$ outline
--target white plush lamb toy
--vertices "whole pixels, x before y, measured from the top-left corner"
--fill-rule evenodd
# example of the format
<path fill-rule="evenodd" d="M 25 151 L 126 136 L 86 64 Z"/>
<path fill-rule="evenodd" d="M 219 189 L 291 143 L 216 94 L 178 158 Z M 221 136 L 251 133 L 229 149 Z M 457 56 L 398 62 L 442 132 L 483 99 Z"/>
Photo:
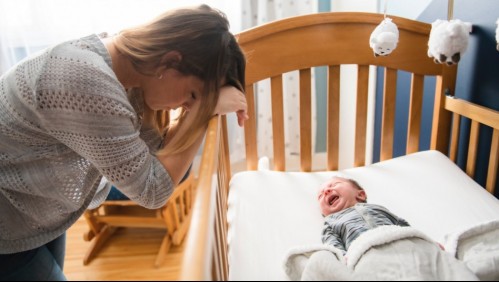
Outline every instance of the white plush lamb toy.
<path fill-rule="evenodd" d="M 370 46 L 373 50 L 375 56 L 385 56 L 391 53 L 396 47 L 398 42 L 399 36 L 399 32 L 397 26 L 393 23 L 391 18 L 386 18 L 375 28 L 370 37 Z"/>
<path fill-rule="evenodd" d="M 463 22 L 459 20 L 452 20 L 448 21 L 444 20 L 436 20 L 432 25 L 428 45 L 428 56 L 434 59 L 435 63 L 444 63 L 448 65 L 452 65 L 458 63 L 463 53 L 466 51 L 472 26 L 470 22 Z"/>

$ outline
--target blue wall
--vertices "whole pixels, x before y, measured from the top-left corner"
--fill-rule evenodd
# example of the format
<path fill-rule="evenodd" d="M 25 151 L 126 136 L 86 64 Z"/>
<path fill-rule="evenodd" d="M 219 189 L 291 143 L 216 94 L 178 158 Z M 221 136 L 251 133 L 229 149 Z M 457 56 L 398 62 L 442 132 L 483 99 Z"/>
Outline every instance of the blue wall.
<path fill-rule="evenodd" d="M 468 49 L 462 57 L 458 67 L 458 75 L 455 96 L 468 101 L 494 109 L 499 111 L 499 53 L 496 49 L 495 32 L 497 20 L 499 16 L 499 0 L 481 0 L 477 1 L 461 0 L 454 0 L 454 18 L 473 23 L 473 30 L 471 34 Z M 423 114 L 420 150 L 428 150 L 430 145 L 429 141 L 431 133 L 431 119 L 423 117 L 431 114 L 433 110 L 433 97 L 428 94 L 434 91 L 435 83 L 434 78 L 425 78 L 425 95 L 423 99 Z M 485 186 L 492 130 L 481 125 L 479 147 L 475 179 L 480 185 Z M 424 22 L 431 23 L 437 19 L 447 19 L 447 1 L 439 0 L 433 0 L 417 19 Z M 407 131 L 407 117 L 403 117 L 402 113 L 406 112 L 409 104 L 408 97 L 397 97 L 396 106 L 396 119 L 395 130 Z M 470 125 L 470 121 L 465 118 L 462 122 L 460 142 L 461 147 L 458 154 L 458 165 L 464 168 L 467 155 L 468 134 Z M 380 128 L 381 113 L 376 112 L 374 152 L 373 157 L 374 162 L 379 161 Z M 376 100 L 377 106 L 382 103 L 383 69 L 378 67 L 377 95 Z M 399 156 L 405 153 L 406 138 L 399 138 L 394 141 L 394 156 Z M 406 73 L 399 73 L 398 86 L 407 88 L 410 83 L 410 76 Z M 496 186 L 496 198 L 499 194 L 499 181 Z"/>

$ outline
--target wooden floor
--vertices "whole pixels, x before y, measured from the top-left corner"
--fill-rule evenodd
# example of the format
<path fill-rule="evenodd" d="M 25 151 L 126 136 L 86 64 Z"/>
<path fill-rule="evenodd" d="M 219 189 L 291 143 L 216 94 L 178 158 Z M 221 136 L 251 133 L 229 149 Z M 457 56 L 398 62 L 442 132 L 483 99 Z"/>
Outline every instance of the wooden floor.
<path fill-rule="evenodd" d="M 78 280 L 82 281 L 89 280 L 157 280 L 178 280 L 180 266 L 182 259 L 183 244 L 178 247 L 172 246 L 166 258 L 164 265 L 159 268 L 154 268 L 154 262 L 164 234 L 165 230 L 147 229 L 134 229 L 130 228 L 118 230 L 96 258 L 87 266 L 83 266 L 83 257 L 90 243 L 83 240 L 83 234 L 88 228 L 85 221 L 82 217 L 67 232 L 66 256 L 64 268 L 64 272 L 68 280 Z"/>

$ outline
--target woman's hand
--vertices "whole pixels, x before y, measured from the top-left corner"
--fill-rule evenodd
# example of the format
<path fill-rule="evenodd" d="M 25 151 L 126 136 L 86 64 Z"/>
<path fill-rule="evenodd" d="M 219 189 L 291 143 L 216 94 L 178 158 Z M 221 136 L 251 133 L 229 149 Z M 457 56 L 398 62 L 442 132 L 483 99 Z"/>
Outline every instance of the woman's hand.
<path fill-rule="evenodd" d="M 233 112 L 236 112 L 238 120 L 238 124 L 242 127 L 244 125 L 244 121 L 248 119 L 246 98 L 244 94 L 236 88 L 232 86 L 225 86 L 220 89 L 220 95 L 215 110 L 214 115 L 222 115 Z"/>

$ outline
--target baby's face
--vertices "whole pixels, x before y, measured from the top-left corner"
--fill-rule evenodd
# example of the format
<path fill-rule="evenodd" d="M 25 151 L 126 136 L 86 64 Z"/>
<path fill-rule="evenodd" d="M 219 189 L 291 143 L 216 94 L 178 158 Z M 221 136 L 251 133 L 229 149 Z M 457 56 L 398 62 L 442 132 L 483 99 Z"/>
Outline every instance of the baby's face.
<path fill-rule="evenodd" d="M 327 216 L 331 214 L 353 206 L 358 202 L 358 198 L 365 194 L 365 192 L 356 188 L 351 182 L 346 179 L 339 177 L 334 177 L 322 185 L 318 195 L 318 199 L 321 211 L 324 216 Z"/>

